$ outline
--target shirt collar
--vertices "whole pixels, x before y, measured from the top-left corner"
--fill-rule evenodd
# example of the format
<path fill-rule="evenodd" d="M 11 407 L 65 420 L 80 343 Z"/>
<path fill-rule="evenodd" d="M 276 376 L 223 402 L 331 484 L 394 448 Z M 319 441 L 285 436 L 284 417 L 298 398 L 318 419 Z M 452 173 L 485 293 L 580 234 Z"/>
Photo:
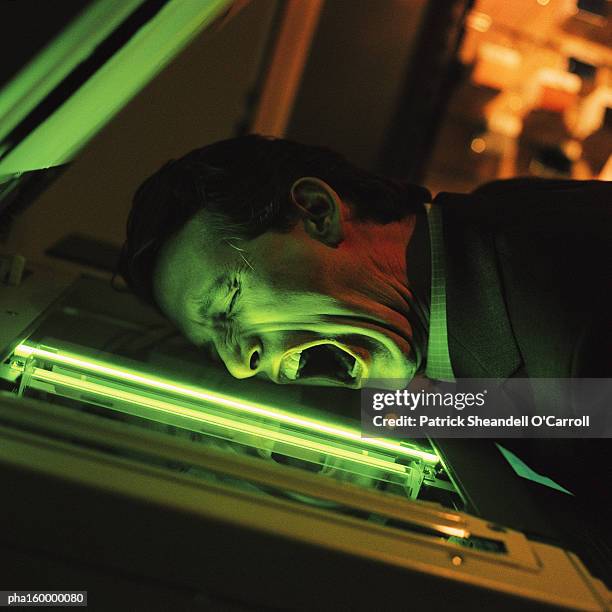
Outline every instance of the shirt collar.
<path fill-rule="evenodd" d="M 462 377 L 507 378 L 513 375 L 521 365 L 522 359 L 512 329 L 506 305 L 504 284 L 499 272 L 495 238 L 491 225 L 491 203 L 472 194 L 438 193 L 431 209 L 439 211 L 440 227 L 439 238 L 446 256 L 443 260 L 445 287 L 449 353 L 452 357 L 453 370 L 456 375 Z"/>
<path fill-rule="evenodd" d="M 427 360 L 425 374 L 428 378 L 447 381 L 454 381 L 455 379 L 449 352 L 446 305 L 446 292 L 444 243 L 442 237 L 442 227 L 441 214 L 438 207 L 426 204 L 427 216 L 430 235 L 431 253 L 431 282 L 429 328 L 429 332 L 427 348 Z"/>

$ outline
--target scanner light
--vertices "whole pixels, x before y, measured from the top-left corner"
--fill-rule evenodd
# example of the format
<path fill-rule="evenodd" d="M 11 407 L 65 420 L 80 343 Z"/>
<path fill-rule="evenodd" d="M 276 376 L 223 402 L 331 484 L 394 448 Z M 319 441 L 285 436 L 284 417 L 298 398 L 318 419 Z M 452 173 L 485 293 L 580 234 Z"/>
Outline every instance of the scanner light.
<path fill-rule="evenodd" d="M 295 427 L 334 438 L 340 441 L 358 443 L 362 453 L 368 449 L 393 453 L 397 456 L 409 459 L 419 459 L 430 464 L 436 464 L 440 461 L 437 454 L 388 440 L 369 438 L 363 438 L 357 429 L 327 423 L 323 420 L 298 416 L 286 411 L 201 388 L 178 384 L 173 381 L 146 374 L 130 368 L 121 368 L 67 351 L 31 346 L 22 342 L 15 350 L 14 355 L 24 359 L 32 357 L 51 363 L 66 366 L 122 382 L 131 384 L 193 400 L 207 402 L 217 406 L 230 409 L 240 415 L 262 417 Z M 171 402 L 140 398 L 139 402 L 147 404 L 155 402 L 150 408 L 175 414 L 177 410 L 190 410 L 189 417 L 204 420 L 212 418 L 208 413 L 177 406 Z M 230 419 L 226 419 L 234 430 L 238 424 Z M 124 397 L 125 401 L 135 402 L 135 396 Z M 108 389 L 105 393 L 126 393 L 113 389 Z M 359 453 L 362 460 L 368 455 Z M 38 376 L 49 376 L 38 371 Z M 261 431 L 253 432 L 257 435 L 263 435 Z M 270 432 L 266 430 L 265 436 L 270 437 Z M 257 429 L 257 425 L 248 425 Z"/>

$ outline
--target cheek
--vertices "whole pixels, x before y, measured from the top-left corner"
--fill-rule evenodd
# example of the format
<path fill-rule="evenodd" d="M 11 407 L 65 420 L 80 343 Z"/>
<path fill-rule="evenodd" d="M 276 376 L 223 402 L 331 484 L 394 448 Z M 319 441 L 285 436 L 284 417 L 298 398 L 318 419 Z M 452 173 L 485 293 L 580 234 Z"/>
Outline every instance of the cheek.
<path fill-rule="evenodd" d="M 333 265 L 319 256 L 317 252 L 306 252 L 302 249 L 294 246 L 274 255 L 270 255 L 262 260 L 259 266 L 255 266 L 255 271 L 264 286 L 268 287 L 273 291 L 312 291 L 318 289 L 333 269 Z"/>
<path fill-rule="evenodd" d="M 278 302 L 270 305 L 277 310 L 280 304 L 294 311 L 301 303 L 293 297 L 303 297 L 305 293 L 317 295 L 319 300 L 318 309 L 322 307 L 320 300 L 326 295 L 341 301 L 345 292 L 359 280 L 354 274 L 348 278 L 345 270 L 346 262 L 341 249 L 334 249 L 322 244 L 307 235 L 298 227 L 288 234 L 266 234 L 254 240 L 249 247 L 254 269 L 253 280 L 257 283 L 260 296 L 269 300 L 271 296 Z M 317 309 L 317 305 L 308 303 L 308 310 Z"/>

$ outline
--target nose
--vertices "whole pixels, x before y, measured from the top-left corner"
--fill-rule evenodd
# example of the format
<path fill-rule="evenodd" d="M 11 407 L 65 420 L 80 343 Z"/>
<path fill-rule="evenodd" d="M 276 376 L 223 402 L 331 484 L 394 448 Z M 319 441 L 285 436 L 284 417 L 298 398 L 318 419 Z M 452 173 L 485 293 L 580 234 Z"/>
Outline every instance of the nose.
<path fill-rule="evenodd" d="M 239 379 L 249 378 L 255 375 L 260 369 L 263 351 L 261 343 L 258 338 L 250 337 L 237 342 L 232 346 L 218 346 L 217 350 L 226 367 L 232 376 Z"/>

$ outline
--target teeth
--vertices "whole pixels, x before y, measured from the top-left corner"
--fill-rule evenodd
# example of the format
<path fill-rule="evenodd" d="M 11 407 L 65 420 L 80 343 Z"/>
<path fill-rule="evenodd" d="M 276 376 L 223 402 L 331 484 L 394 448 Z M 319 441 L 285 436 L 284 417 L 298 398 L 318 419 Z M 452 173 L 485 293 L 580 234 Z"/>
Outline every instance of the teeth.
<path fill-rule="evenodd" d="M 287 380 L 296 381 L 300 376 L 300 372 L 304 364 L 302 358 L 303 349 L 298 351 L 295 351 L 286 356 L 281 363 L 280 372 Z M 353 357 L 354 361 L 348 373 L 350 377 L 356 380 L 360 379 L 363 369 L 359 361 Z M 348 368 L 348 354 L 344 359 L 345 362 Z"/>
<path fill-rule="evenodd" d="M 285 358 L 282 364 L 282 372 L 288 379 L 292 380 L 296 380 L 297 378 L 300 362 L 301 351 L 298 351 L 291 354 Z"/>

